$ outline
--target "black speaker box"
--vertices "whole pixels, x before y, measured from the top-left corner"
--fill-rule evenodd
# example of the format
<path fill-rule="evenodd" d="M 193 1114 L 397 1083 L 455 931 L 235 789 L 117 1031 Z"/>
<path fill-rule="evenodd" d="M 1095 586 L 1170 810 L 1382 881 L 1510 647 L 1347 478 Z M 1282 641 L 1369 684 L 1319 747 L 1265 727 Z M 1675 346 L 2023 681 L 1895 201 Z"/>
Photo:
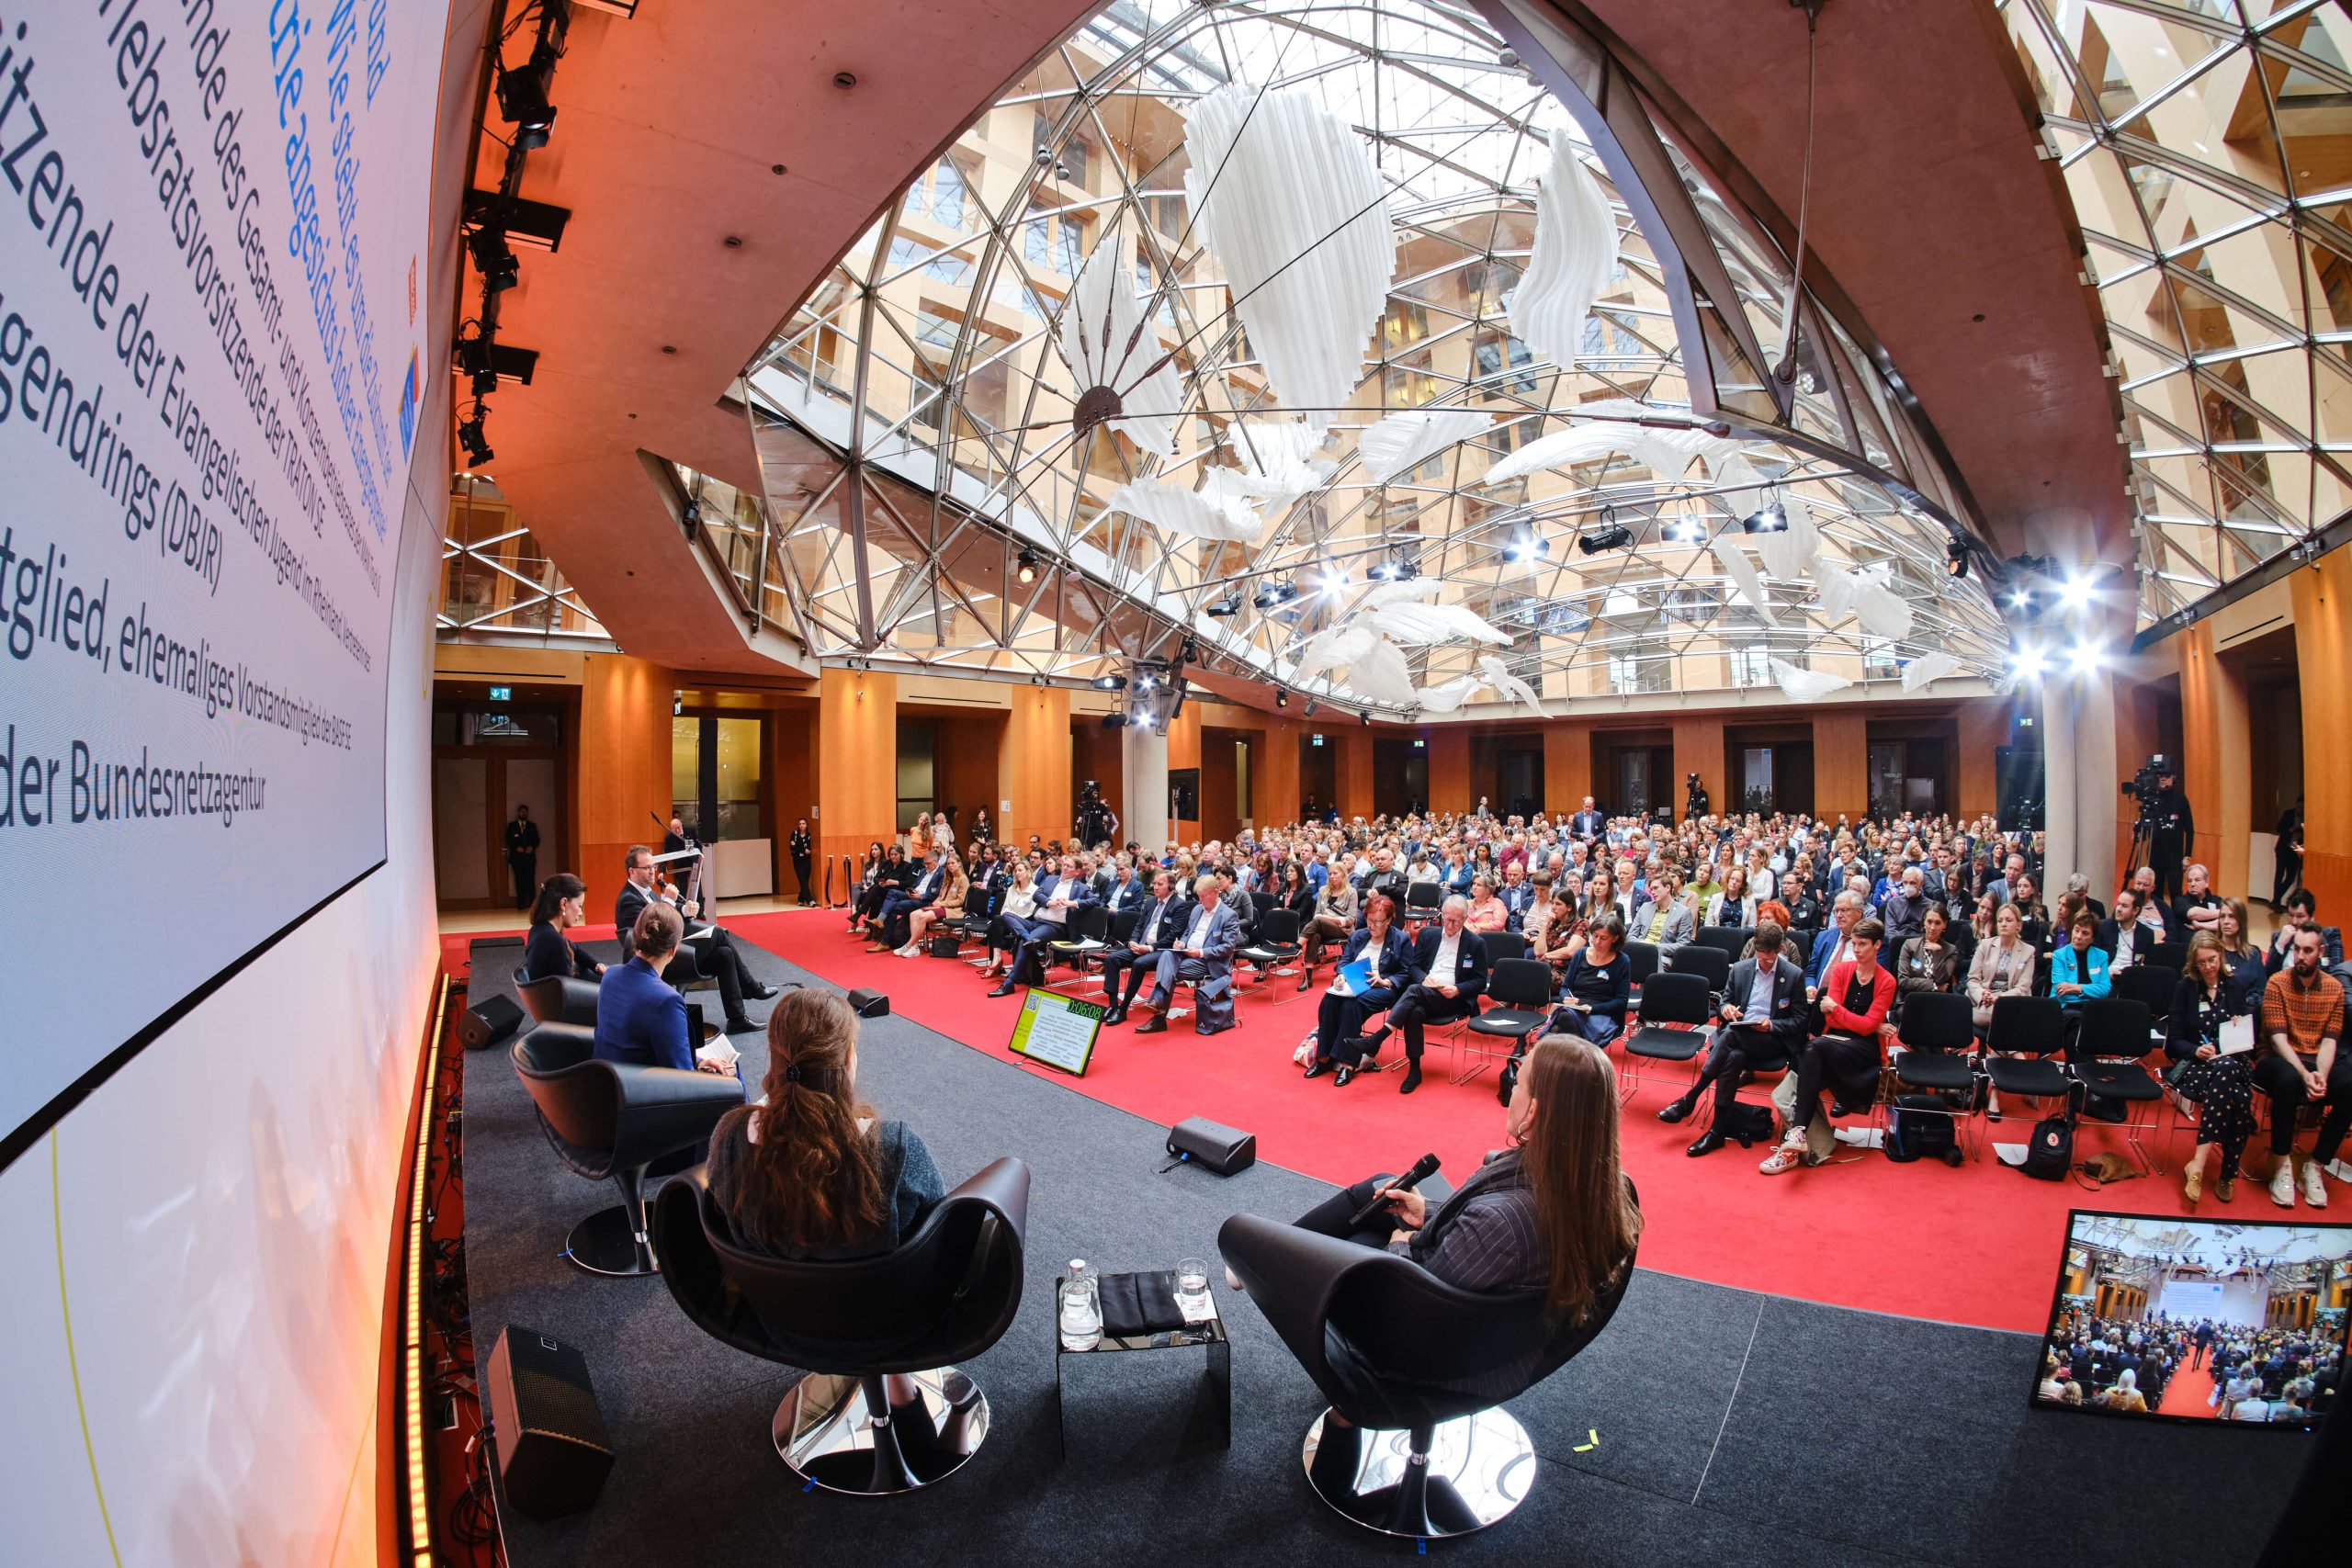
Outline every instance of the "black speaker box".
<path fill-rule="evenodd" d="M 463 1014 L 458 1021 L 458 1034 L 463 1046 L 469 1051 L 483 1050 L 498 1043 L 514 1032 L 526 1016 L 520 1005 L 512 998 L 501 996 L 492 998 Z"/>
<path fill-rule="evenodd" d="M 528 1517 L 548 1518 L 581 1511 L 594 1506 L 615 1458 L 592 1388 L 584 1355 L 579 1348 L 520 1325 L 509 1325 L 493 1346 L 486 1366 L 486 1401 L 501 1481 L 509 1505 Z"/>
<path fill-rule="evenodd" d="M 846 1000 L 859 1018 L 867 1019 L 888 1016 L 890 1011 L 889 1000 L 886 994 L 868 988 L 858 988 L 849 991 Z"/>
<path fill-rule="evenodd" d="M 1193 1117 L 1173 1126 L 1166 1145 L 1169 1153 L 1189 1163 L 1204 1166 L 1221 1176 L 1231 1176 L 1255 1164 L 1255 1135 L 1198 1117 Z"/>

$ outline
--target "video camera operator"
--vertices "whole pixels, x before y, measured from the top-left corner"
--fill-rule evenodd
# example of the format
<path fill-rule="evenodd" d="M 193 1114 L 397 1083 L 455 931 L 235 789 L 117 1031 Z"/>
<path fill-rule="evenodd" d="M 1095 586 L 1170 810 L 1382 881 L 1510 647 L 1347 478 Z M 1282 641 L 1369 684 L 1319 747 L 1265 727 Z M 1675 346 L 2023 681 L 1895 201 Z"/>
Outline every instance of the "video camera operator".
<path fill-rule="evenodd" d="M 1710 797 L 1702 782 L 1700 773 L 1694 771 L 1687 774 L 1687 789 L 1685 813 L 1685 821 L 1702 819 L 1709 814 L 1711 807 Z"/>
<path fill-rule="evenodd" d="M 1088 780 L 1082 784 L 1079 810 L 1074 826 L 1076 841 L 1080 845 L 1091 848 L 1098 844 L 1114 841 L 1119 818 L 1102 797 L 1097 781 Z"/>
<path fill-rule="evenodd" d="M 2187 795 L 2179 786 L 2177 768 L 2165 753 L 2152 754 L 2134 778 L 2120 786 L 2123 793 L 2135 798 L 2138 806 L 2137 830 L 2146 836 L 2149 845 L 2149 863 L 2156 874 L 2158 897 L 2167 908 L 2182 896 L 2185 872 L 2194 839 L 2193 813 Z"/>

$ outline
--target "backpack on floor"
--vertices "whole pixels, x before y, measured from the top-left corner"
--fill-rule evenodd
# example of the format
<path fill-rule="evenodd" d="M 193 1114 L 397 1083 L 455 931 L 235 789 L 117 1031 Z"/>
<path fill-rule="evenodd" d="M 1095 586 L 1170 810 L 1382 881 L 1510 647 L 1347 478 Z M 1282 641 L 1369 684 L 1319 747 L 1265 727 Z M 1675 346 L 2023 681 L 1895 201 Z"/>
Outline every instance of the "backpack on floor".
<path fill-rule="evenodd" d="M 1725 1139 L 1737 1142 L 1743 1148 L 1748 1148 L 1759 1142 L 1769 1142 L 1774 1136 L 1775 1116 L 1771 1105 L 1734 1100 L 1731 1105 L 1718 1111 L 1714 1123 L 1715 1128 Z"/>
<path fill-rule="evenodd" d="M 2072 1154 L 2072 1122 L 2064 1116 L 2054 1116 L 2037 1122 L 2030 1139 L 2021 1169 L 2030 1177 L 2053 1181 L 2065 1179 L 2071 1165 Z"/>
<path fill-rule="evenodd" d="M 1883 1151 L 1891 1161 L 1908 1163 L 1928 1156 L 1957 1164 L 1960 1157 L 1951 1111 L 1939 1095 L 1896 1095 L 1890 1110 Z"/>
<path fill-rule="evenodd" d="M 953 933 L 942 933 L 931 936 L 928 940 L 928 952 L 930 956 L 950 958 L 959 956 L 962 938 Z"/>

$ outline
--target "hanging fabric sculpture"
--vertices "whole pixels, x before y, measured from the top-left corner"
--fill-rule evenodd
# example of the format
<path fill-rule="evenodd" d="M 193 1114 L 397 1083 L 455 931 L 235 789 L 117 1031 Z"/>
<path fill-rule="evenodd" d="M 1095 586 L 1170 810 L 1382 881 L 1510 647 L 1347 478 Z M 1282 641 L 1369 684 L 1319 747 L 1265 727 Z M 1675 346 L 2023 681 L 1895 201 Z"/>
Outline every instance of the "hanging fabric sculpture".
<path fill-rule="evenodd" d="M 1262 521 L 1247 501 L 1238 497 L 1217 498 L 1159 480 L 1131 480 L 1114 491 L 1105 502 L 1105 513 L 1125 513 L 1167 532 L 1206 540 L 1255 542 L 1264 530 Z"/>
<path fill-rule="evenodd" d="M 1948 653 L 1938 651 L 1928 653 L 1909 660 L 1903 668 L 1902 687 L 1906 694 L 1916 692 L 1937 681 L 1958 671 L 1961 667 L 1960 660 Z"/>
<path fill-rule="evenodd" d="M 1739 547 L 1728 536 L 1717 537 L 1711 546 L 1711 553 L 1719 567 L 1731 580 L 1768 625 L 1777 625 L 1761 581 L 1754 567 Z"/>
<path fill-rule="evenodd" d="M 1853 684 L 1848 678 L 1829 673 L 1797 668 L 1776 656 L 1768 660 L 1776 682 L 1789 697 L 1798 702 L 1812 702 Z"/>
<path fill-rule="evenodd" d="M 1265 92 L 1235 82 L 1198 100 L 1187 113 L 1185 196 L 1200 238 L 1221 263 L 1238 314 L 1277 398 L 1319 429 L 1351 399 L 1362 375 L 1362 348 L 1385 310 L 1396 265 L 1396 239 L 1382 183 L 1355 131 L 1303 91 Z"/>
<path fill-rule="evenodd" d="M 1357 438 L 1357 452 L 1368 482 L 1379 486 L 1417 468 L 1428 458 L 1492 427 L 1493 416 L 1481 412 L 1459 411 L 1411 412 L 1389 413 L 1362 432 Z"/>
<path fill-rule="evenodd" d="M 1681 479 L 1693 457 L 1713 465 L 1736 451 L 1740 443 L 1697 428 L 1660 427 L 1626 423 L 1633 418 L 1657 417 L 1657 412 L 1630 400 L 1611 399 L 1577 406 L 1573 412 L 1577 416 L 1618 416 L 1611 419 L 1595 419 L 1540 437 L 1491 467 L 1480 482 L 1490 486 L 1533 472 L 1621 453 L 1648 468 L 1662 479 Z"/>
<path fill-rule="evenodd" d="M 1175 457 L 1174 417 L 1182 405 L 1182 386 L 1155 330 L 1148 329 L 1125 276 L 1125 259 L 1129 248 L 1115 229 L 1104 235 L 1082 265 L 1057 333 L 1056 346 L 1079 388 L 1076 419 L 1082 433 L 1091 421 L 1106 423 L 1142 449 L 1166 460 Z"/>
<path fill-rule="evenodd" d="M 1567 130 L 1564 126 L 1550 132 L 1551 166 L 1538 179 L 1535 235 L 1526 272 L 1505 303 L 1514 335 L 1557 366 L 1571 366 L 1580 345 L 1583 325 L 1596 298 L 1613 274 L 1617 264 L 1619 232 L 1608 200 L 1577 152 Z"/>

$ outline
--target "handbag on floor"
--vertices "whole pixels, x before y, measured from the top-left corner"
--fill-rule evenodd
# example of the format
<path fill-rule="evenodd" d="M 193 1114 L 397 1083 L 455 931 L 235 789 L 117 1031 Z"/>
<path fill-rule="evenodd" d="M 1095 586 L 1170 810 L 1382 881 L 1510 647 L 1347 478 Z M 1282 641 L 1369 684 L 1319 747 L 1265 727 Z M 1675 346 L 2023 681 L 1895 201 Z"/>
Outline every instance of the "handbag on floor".
<path fill-rule="evenodd" d="M 1769 1105 L 1736 1100 L 1717 1113 L 1714 1127 L 1724 1138 L 1736 1142 L 1745 1149 L 1759 1142 L 1769 1142 L 1773 1138 L 1777 1122 L 1773 1109 Z"/>
<path fill-rule="evenodd" d="M 944 933 L 932 936 L 928 939 L 928 953 L 930 956 L 950 958 L 957 956 L 960 951 L 961 938 L 952 933 Z"/>

